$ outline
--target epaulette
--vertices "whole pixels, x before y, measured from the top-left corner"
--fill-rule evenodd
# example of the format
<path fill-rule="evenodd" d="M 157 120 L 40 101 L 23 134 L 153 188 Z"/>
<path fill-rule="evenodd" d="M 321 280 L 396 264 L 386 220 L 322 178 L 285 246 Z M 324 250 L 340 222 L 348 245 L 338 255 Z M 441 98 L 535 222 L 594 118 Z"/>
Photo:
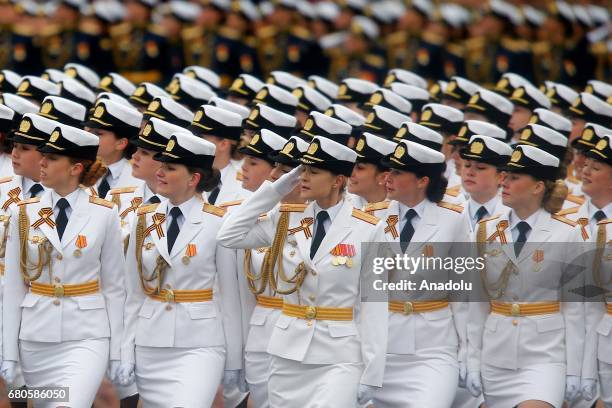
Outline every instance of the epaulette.
<path fill-rule="evenodd" d="M 278 31 L 275 26 L 269 25 L 264 27 L 263 27 L 256 32 L 256 36 L 261 39 L 266 39 L 274 36 L 277 35 Z"/>
<path fill-rule="evenodd" d="M 148 29 L 149 33 L 162 37 L 166 37 L 167 35 L 167 31 L 160 25 L 156 24 L 152 24 L 150 25 L 149 25 L 147 29 Z"/>
<path fill-rule="evenodd" d="M 241 171 L 237 171 L 236 174 L 235 179 L 238 181 L 243 181 L 243 175 Z"/>
<path fill-rule="evenodd" d="M 39 33 L 42 37 L 50 37 L 55 35 L 59 35 L 61 32 L 61 26 L 57 24 L 49 24 L 51 25 L 47 25 L 43 28 L 41 30 Z"/>
<path fill-rule="evenodd" d="M 23 200 L 17 203 L 18 206 L 21 206 L 29 204 L 36 203 L 40 201 L 40 197 L 34 197 L 29 199 Z"/>
<path fill-rule="evenodd" d="M 502 46 L 507 49 L 514 52 L 527 52 L 531 49 L 528 41 L 520 39 L 503 38 L 501 42 Z"/>
<path fill-rule="evenodd" d="M 554 214 L 556 215 L 552 215 L 551 218 L 564 223 L 573 227 L 574 227 L 578 224 L 577 223 L 567 218 Z"/>
<path fill-rule="evenodd" d="M 112 37 L 129 34 L 132 28 L 132 27 L 130 23 L 125 22 L 117 25 L 113 26 L 110 27 L 109 32 L 110 36 Z"/>
<path fill-rule="evenodd" d="M 608 50 L 608 47 L 605 41 L 600 41 L 590 45 L 590 51 L 596 55 L 600 55 L 607 54 Z"/>
<path fill-rule="evenodd" d="M 386 209 L 390 206 L 390 201 L 382 201 L 380 202 L 379 202 L 367 204 L 364 210 L 366 212 L 375 211 L 379 210 Z"/>
<path fill-rule="evenodd" d="M 465 47 L 459 44 L 454 43 L 451 43 L 447 44 L 446 49 L 449 53 L 454 54 L 454 55 L 459 57 L 463 57 L 465 53 Z"/>
<path fill-rule="evenodd" d="M 562 216 L 564 216 L 570 214 L 574 214 L 578 212 L 580 208 L 579 206 L 577 207 L 567 208 L 559 211 L 555 213 L 555 215 Z"/>
<path fill-rule="evenodd" d="M 580 184 L 580 180 L 576 178 L 576 177 L 572 175 L 568 175 L 565 180 L 574 184 Z"/>
<path fill-rule="evenodd" d="M 583 197 L 577 196 L 569 193 L 565 200 L 581 205 L 585 202 L 585 198 Z"/>
<path fill-rule="evenodd" d="M 480 36 L 478 37 L 472 37 L 466 40 L 465 43 L 467 49 L 471 51 L 478 50 L 482 49 L 486 44 L 486 40 L 484 37 Z"/>
<path fill-rule="evenodd" d="M 26 37 L 33 37 L 36 33 L 36 32 L 32 27 L 25 25 L 14 25 L 12 29 L 12 33 Z"/>
<path fill-rule="evenodd" d="M 441 201 L 437 204 L 439 208 L 440 207 L 454 211 L 458 213 L 462 213 L 464 209 L 464 207 L 460 205 L 456 204 L 449 203 L 444 201 Z"/>
<path fill-rule="evenodd" d="M 234 29 L 227 27 L 223 27 L 218 30 L 219 35 L 220 35 L 229 39 L 236 40 L 240 40 L 241 36 L 240 32 Z"/>
<path fill-rule="evenodd" d="M 461 186 L 459 185 L 452 187 L 446 189 L 445 192 L 446 195 L 449 195 L 453 197 L 457 197 L 459 195 Z"/>
<path fill-rule="evenodd" d="M 8 176 L 0 178 L 0 184 L 6 183 L 11 181 L 13 180 L 13 176 Z"/>
<path fill-rule="evenodd" d="M 604 225 L 610 223 L 612 223 L 612 218 L 607 218 L 609 219 L 604 219 L 598 222 L 597 221 L 597 225 Z"/>
<path fill-rule="evenodd" d="M 367 54 L 365 57 L 365 62 L 370 65 L 379 68 L 384 66 L 385 62 L 384 58 L 379 55 L 375 54 Z"/>
<path fill-rule="evenodd" d="M 230 207 L 233 206 L 239 205 L 244 201 L 241 199 L 239 200 L 237 200 L 226 202 L 219 204 L 219 207 L 224 208 Z"/>
<path fill-rule="evenodd" d="M 352 217 L 359 219 L 373 225 L 375 225 L 379 222 L 379 218 L 363 211 L 357 209 L 353 209 L 352 212 Z"/>
<path fill-rule="evenodd" d="M 140 215 L 152 212 L 159 206 L 159 203 L 158 203 L 147 204 L 149 205 L 140 206 L 137 210 L 137 215 Z"/>
<path fill-rule="evenodd" d="M 304 212 L 307 206 L 307 204 L 281 204 L 280 208 L 280 212 Z"/>
<path fill-rule="evenodd" d="M 243 45 L 245 45 L 254 49 L 257 43 L 257 39 L 253 36 L 246 36 L 243 40 Z"/>
<path fill-rule="evenodd" d="M 312 39 L 311 32 L 306 29 L 300 26 L 296 26 L 291 29 L 291 34 L 298 38 L 309 41 Z"/>
<path fill-rule="evenodd" d="M 185 40 L 192 40 L 197 38 L 201 38 L 203 35 L 203 31 L 204 31 L 201 27 L 195 26 L 197 27 L 192 27 L 184 28 L 181 32 L 181 37 Z"/>
<path fill-rule="evenodd" d="M 444 41 L 443 37 L 439 35 L 432 32 L 427 31 L 422 34 L 422 39 L 426 42 L 435 45 L 441 45 L 445 42 Z"/>
<path fill-rule="evenodd" d="M 203 206 L 202 210 L 203 212 L 215 215 L 219 217 L 223 217 L 225 214 L 227 210 L 223 208 L 219 207 L 216 206 L 209 203 L 204 203 Z"/>
<path fill-rule="evenodd" d="M 112 208 L 116 205 L 111 201 L 110 201 L 100 198 L 101 197 L 90 196 L 89 198 L 89 202 L 98 205 L 103 206 L 108 208 Z"/>
<path fill-rule="evenodd" d="M 394 32 L 387 36 L 386 41 L 387 45 L 392 46 L 402 44 L 406 42 L 407 35 L 404 31 L 400 31 L 398 32 Z"/>
<path fill-rule="evenodd" d="M 535 54 L 540 55 L 545 54 L 549 52 L 551 47 L 549 43 L 544 41 L 538 41 L 532 44 L 532 52 Z"/>
<path fill-rule="evenodd" d="M 94 23 L 86 22 L 84 22 L 79 25 L 79 32 L 80 32 L 91 35 L 100 35 L 101 33 L 100 27 Z"/>
<path fill-rule="evenodd" d="M 136 187 L 122 187 L 120 188 L 115 188 L 110 190 L 109 192 L 111 195 L 129 193 L 133 193 L 138 188 Z"/>
<path fill-rule="evenodd" d="M 494 220 L 500 218 L 500 215 L 494 215 L 496 216 L 487 217 L 482 219 L 477 223 L 486 223 L 486 222 Z"/>

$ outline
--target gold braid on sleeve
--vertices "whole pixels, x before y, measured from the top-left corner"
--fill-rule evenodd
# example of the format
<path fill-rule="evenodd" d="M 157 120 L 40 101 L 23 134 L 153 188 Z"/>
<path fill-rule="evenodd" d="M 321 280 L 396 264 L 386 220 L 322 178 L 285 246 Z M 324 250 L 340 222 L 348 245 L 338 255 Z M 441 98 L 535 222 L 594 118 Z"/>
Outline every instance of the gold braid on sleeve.
<path fill-rule="evenodd" d="M 282 251 L 283 251 L 287 235 L 289 220 L 289 212 L 283 212 L 280 217 L 275 236 L 269 252 L 271 253 L 264 268 L 269 270 L 270 288 L 276 293 L 283 295 L 287 295 L 299 291 L 304 280 L 308 272 L 303 262 L 297 266 L 292 277 L 288 278 L 285 274 L 283 268 L 283 260 Z M 279 277 L 284 282 L 294 286 L 287 290 L 280 290 L 278 287 L 278 281 Z M 277 266 L 276 275 L 274 272 L 274 266 L 275 262 Z"/>
<path fill-rule="evenodd" d="M 145 230 L 146 216 L 145 214 L 141 214 L 138 219 L 136 230 L 135 253 L 138 271 L 142 288 L 145 294 L 150 295 L 156 293 L 160 293 L 163 279 L 163 275 L 168 265 L 161 255 L 157 258 L 155 267 L 152 274 L 147 277 L 144 274 L 142 262 L 142 249 L 145 236 Z M 155 281 L 157 279 L 157 285 L 153 287 L 149 286 L 149 282 Z"/>
<path fill-rule="evenodd" d="M 489 284 L 487 277 L 486 260 L 486 243 L 487 239 L 486 234 L 486 222 L 481 222 L 478 224 L 477 235 L 477 246 L 479 255 L 484 261 L 484 266 L 481 272 L 481 280 L 489 298 L 494 299 L 500 299 L 504 294 L 509 280 L 510 274 L 516 269 L 511 260 L 508 260 L 498 280 L 492 284 Z M 495 291 L 494 295 L 491 294 L 491 290 Z"/>
<path fill-rule="evenodd" d="M 28 256 L 28 247 L 30 223 L 27 214 L 25 205 L 20 206 L 18 221 L 20 245 L 20 271 L 24 280 L 28 284 L 39 279 L 45 266 L 47 266 L 51 277 L 51 255 L 53 248 L 50 242 L 45 238 L 41 238 L 36 240 L 38 248 L 37 264 L 30 263 Z M 30 271 L 35 271 L 34 275 L 30 275 Z"/>

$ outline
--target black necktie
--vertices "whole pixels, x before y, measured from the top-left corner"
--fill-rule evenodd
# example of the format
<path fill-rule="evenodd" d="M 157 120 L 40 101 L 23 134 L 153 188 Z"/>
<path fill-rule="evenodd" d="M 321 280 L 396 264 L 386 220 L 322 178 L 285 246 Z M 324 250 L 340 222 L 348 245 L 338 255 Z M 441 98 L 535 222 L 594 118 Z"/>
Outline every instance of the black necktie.
<path fill-rule="evenodd" d="M 600 222 L 601 220 L 606 219 L 606 215 L 605 214 L 602 210 L 598 210 L 594 215 L 594 220 L 595 218 L 596 222 Z"/>
<path fill-rule="evenodd" d="M 209 203 L 214 205 L 218 196 L 220 191 L 220 187 L 218 186 L 211 191 L 208 197 L 208 201 Z"/>
<path fill-rule="evenodd" d="M 101 198 L 105 198 L 107 194 L 110 189 L 110 185 L 108 181 L 109 177 L 111 177 L 111 173 L 108 169 L 107 173 L 100 184 L 98 188 L 98 196 Z"/>
<path fill-rule="evenodd" d="M 58 215 L 56 219 L 56 223 L 58 235 L 61 240 L 66 227 L 68 222 L 68 217 L 66 211 L 70 206 L 68 202 L 65 198 L 60 198 L 56 204 L 59 209 Z"/>
<path fill-rule="evenodd" d="M 180 231 L 178 223 L 178 219 L 182 214 L 182 213 L 179 207 L 173 207 L 170 211 L 170 216 L 173 218 L 168 229 L 168 236 L 167 240 L 168 248 L 168 252 L 170 253 L 177 237 Z"/>
<path fill-rule="evenodd" d="M 400 236 L 400 246 L 403 252 L 405 252 L 413 236 L 415 231 L 413 226 L 411 222 L 413 218 L 418 215 L 414 209 L 410 209 L 405 216 L 406 221 L 404 226 L 401 231 Z"/>
<path fill-rule="evenodd" d="M 317 221 L 317 225 L 314 237 L 312 243 L 311 242 L 310 255 L 311 259 L 313 259 L 325 235 L 324 221 L 330 218 L 326 211 L 321 211 L 316 215 Z"/>
<path fill-rule="evenodd" d="M 487 209 L 483 206 L 482 206 L 477 210 L 476 215 L 477 222 L 478 222 L 484 218 L 488 213 Z"/>
<path fill-rule="evenodd" d="M 147 203 L 151 204 L 156 203 L 160 203 L 160 198 L 158 196 L 154 195 L 148 199 L 147 202 Z"/>
<path fill-rule="evenodd" d="M 42 190 L 43 192 L 43 187 L 38 183 L 36 183 L 32 185 L 29 190 L 30 196 L 30 198 L 36 197 Z"/>
<path fill-rule="evenodd" d="M 517 228 L 519 232 L 517 239 L 514 245 L 515 254 L 517 258 L 518 257 L 527 239 L 527 232 L 529 232 L 531 228 L 527 222 L 522 221 L 517 224 Z"/>

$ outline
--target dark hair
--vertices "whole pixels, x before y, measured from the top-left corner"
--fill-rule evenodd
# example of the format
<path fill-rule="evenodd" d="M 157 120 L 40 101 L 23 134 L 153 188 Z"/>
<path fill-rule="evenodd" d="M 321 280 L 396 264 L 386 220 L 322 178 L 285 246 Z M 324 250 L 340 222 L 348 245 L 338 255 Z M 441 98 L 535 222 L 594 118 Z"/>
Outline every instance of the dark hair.
<path fill-rule="evenodd" d="M 196 190 L 198 193 L 209 192 L 219 185 L 221 178 L 221 174 L 219 170 L 213 168 L 211 169 L 206 169 L 191 167 L 187 167 L 190 174 L 199 173 L 201 177 L 196 187 Z"/>
<path fill-rule="evenodd" d="M 10 154 L 12 150 L 13 144 L 9 139 L 8 141 L 8 133 L 0 132 L 0 153 L 5 153 Z"/>
<path fill-rule="evenodd" d="M 432 202 L 436 203 L 441 202 L 445 194 L 448 184 L 448 179 L 444 175 L 445 167 L 439 172 L 425 171 L 421 169 L 416 169 L 412 172 L 419 178 L 427 176 L 429 179 L 429 183 L 426 189 L 425 194 L 427 199 Z"/>
<path fill-rule="evenodd" d="M 83 165 L 84 169 L 79 178 L 79 183 L 86 187 L 91 187 L 106 173 L 107 169 L 103 164 L 101 159 L 97 157 L 96 161 L 88 160 L 85 159 L 69 158 L 71 164 L 75 164 L 80 163 Z"/>

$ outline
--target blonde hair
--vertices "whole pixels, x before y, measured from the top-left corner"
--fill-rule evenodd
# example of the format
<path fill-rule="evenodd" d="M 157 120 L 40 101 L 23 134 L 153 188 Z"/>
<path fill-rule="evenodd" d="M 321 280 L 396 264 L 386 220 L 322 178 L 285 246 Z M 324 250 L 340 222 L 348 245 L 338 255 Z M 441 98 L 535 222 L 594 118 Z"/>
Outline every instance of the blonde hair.
<path fill-rule="evenodd" d="M 562 179 L 559 179 L 555 181 L 549 181 L 551 180 L 544 181 L 545 185 L 545 191 L 542 203 L 543 208 L 547 211 L 552 214 L 556 213 L 562 209 L 565 200 L 567 196 L 569 191 L 567 186 Z"/>
<path fill-rule="evenodd" d="M 72 164 L 80 163 L 83 165 L 84 169 L 79 178 L 79 183 L 86 187 L 90 187 L 94 185 L 107 171 L 107 169 L 104 165 L 101 159 L 99 157 L 94 161 L 89 160 L 75 159 L 71 158 L 70 160 Z"/>

